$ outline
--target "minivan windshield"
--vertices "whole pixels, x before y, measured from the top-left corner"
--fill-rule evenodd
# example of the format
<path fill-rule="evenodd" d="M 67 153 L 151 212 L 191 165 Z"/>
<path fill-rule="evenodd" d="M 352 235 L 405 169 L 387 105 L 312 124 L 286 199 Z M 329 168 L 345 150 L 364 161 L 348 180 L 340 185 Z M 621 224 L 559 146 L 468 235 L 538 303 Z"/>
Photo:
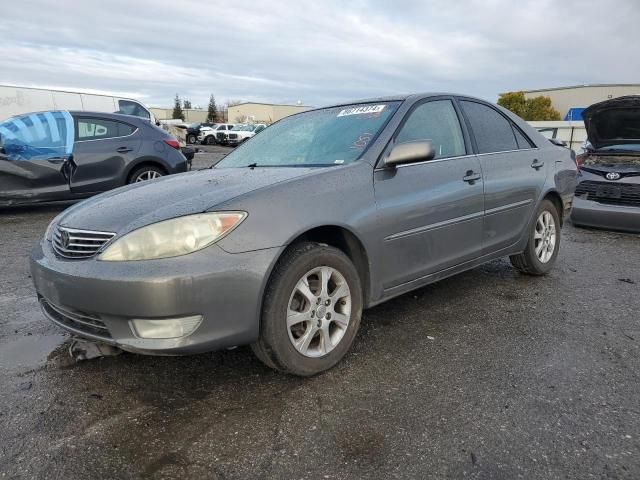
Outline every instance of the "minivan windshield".
<path fill-rule="evenodd" d="M 268 167 L 307 167 L 340 165 L 350 163 L 358 159 L 398 107 L 401 102 L 378 102 L 335 107 L 310 111 L 284 118 L 237 148 L 214 167 L 217 168 Z"/>

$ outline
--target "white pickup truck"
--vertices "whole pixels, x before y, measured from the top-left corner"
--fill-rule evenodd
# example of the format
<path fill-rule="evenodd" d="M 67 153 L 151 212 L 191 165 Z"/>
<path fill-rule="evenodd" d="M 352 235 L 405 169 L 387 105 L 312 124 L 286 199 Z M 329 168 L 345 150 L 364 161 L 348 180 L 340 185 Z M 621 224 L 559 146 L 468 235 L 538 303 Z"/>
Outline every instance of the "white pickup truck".
<path fill-rule="evenodd" d="M 212 145 L 216 143 L 220 143 L 220 140 L 224 140 L 226 132 L 236 126 L 235 124 L 222 123 L 216 124 L 210 127 L 201 127 L 200 132 L 198 136 L 198 141 L 202 144 Z"/>
<path fill-rule="evenodd" d="M 268 126 L 265 124 L 251 124 L 249 125 L 245 125 L 237 126 L 227 132 L 225 136 L 225 141 L 219 143 L 224 143 L 228 145 L 233 146 L 237 145 L 247 140 L 266 128 Z"/>

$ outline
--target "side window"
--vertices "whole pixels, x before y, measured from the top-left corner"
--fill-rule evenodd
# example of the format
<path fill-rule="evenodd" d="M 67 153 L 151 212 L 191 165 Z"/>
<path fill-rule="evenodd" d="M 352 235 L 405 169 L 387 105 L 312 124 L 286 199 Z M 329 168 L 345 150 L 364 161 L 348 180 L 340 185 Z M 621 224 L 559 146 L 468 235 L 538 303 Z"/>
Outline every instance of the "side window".
<path fill-rule="evenodd" d="M 517 145 L 519 149 L 527 149 L 535 147 L 530 140 L 524 135 L 516 125 L 512 124 L 513 131 L 516 137 Z"/>
<path fill-rule="evenodd" d="M 124 123 L 120 122 L 116 122 L 118 123 L 118 128 L 119 136 L 127 136 L 133 134 L 137 129 L 137 128 L 131 125 Z"/>
<path fill-rule="evenodd" d="M 150 115 L 148 111 L 136 102 L 125 100 L 119 100 L 119 108 L 118 113 L 135 116 L 150 120 Z"/>
<path fill-rule="evenodd" d="M 510 122 L 497 111 L 489 106 L 475 102 L 462 100 L 460 103 L 469 121 L 473 135 L 475 138 L 479 153 L 488 153 L 515 150 L 519 148 L 512 128 Z"/>
<path fill-rule="evenodd" d="M 436 100 L 421 104 L 411 112 L 395 139 L 396 143 L 418 140 L 431 140 L 436 153 L 436 158 L 444 158 L 465 155 L 466 151 L 461 127 L 454 107 L 451 100 Z"/>
<path fill-rule="evenodd" d="M 118 129 L 118 123 L 114 121 L 93 118 L 81 117 L 77 119 L 77 140 L 81 141 L 102 139 L 106 139 L 120 136 Z"/>

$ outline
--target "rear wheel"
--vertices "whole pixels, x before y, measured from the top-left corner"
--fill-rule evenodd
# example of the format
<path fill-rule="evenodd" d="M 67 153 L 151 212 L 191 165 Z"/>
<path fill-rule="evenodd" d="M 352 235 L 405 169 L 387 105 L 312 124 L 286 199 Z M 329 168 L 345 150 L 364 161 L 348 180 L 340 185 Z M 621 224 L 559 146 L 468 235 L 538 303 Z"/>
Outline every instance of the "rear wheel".
<path fill-rule="evenodd" d="M 137 169 L 130 175 L 128 183 L 130 184 L 155 179 L 165 175 L 165 172 L 158 167 L 152 166 L 143 166 Z"/>
<path fill-rule="evenodd" d="M 549 200 L 544 200 L 541 204 L 536 214 L 536 219 L 531 230 L 527 245 L 523 253 L 509 257 L 513 266 L 522 272 L 531 275 L 543 275 L 549 272 L 553 268 L 559 251 L 560 243 L 560 221 L 557 209 L 553 202 Z"/>
<path fill-rule="evenodd" d="M 264 300 L 260 338 L 252 347 L 258 358 L 271 367 L 284 372 L 302 376 L 310 376 L 331 368 L 342 359 L 350 347 L 359 327 L 362 309 L 362 292 L 358 274 L 353 264 L 345 254 L 336 248 L 315 243 L 301 243 L 288 250 L 279 262 L 269 282 Z"/>

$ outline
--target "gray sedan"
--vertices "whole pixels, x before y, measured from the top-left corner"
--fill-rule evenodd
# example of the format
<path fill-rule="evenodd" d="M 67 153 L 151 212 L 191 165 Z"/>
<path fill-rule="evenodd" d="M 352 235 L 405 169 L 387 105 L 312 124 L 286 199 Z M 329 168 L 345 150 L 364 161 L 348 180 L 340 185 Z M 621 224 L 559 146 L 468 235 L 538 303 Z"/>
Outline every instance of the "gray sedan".
<path fill-rule="evenodd" d="M 553 267 L 560 247 L 560 229 L 571 207 L 577 172 L 571 150 L 554 145 L 510 112 L 478 99 L 448 94 L 426 94 L 370 100 L 318 109 L 285 118 L 233 151 L 213 169 L 177 175 L 117 189 L 73 206 L 54 219 L 31 258 L 33 277 L 43 311 L 51 321 L 78 335 L 116 345 L 126 350 L 150 354 L 189 354 L 248 344 L 264 363 L 281 371 L 306 376 L 331 368 L 347 353 L 358 331 L 362 310 L 422 286 L 506 255 L 523 274 L 543 275 Z"/>

